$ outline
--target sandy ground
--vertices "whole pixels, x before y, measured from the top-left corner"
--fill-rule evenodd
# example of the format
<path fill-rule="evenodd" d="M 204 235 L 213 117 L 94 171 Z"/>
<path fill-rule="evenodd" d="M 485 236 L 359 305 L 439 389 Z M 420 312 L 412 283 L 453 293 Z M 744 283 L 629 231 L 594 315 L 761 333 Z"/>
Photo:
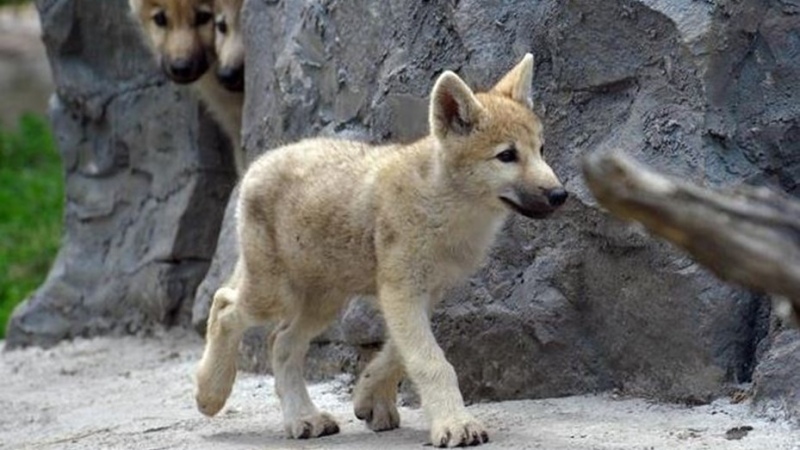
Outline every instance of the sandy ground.
<path fill-rule="evenodd" d="M 351 414 L 350 381 L 345 378 L 310 386 L 313 398 L 340 421 L 342 433 L 316 440 L 292 441 L 283 437 L 278 401 L 273 392 L 272 378 L 241 373 L 227 406 L 216 419 L 205 418 L 194 409 L 191 374 L 202 350 L 202 341 L 188 332 L 169 332 L 149 338 L 103 338 L 66 343 L 50 350 L 32 349 L 0 352 L 0 448 L 65 449 L 135 448 L 140 449 L 369 449 L 422 448 L 428 440 L 426 420 L 419 409 L 401 408 L 401 429 L 377 434 L 370 431 Z M 489 426 L 492 441 L 484 448 L 549 449 L 800 449 L 800 430 L 782 422 L 755 417 L 747 404 L 732 404 L 727 400 L 692 408 L 600 395 L 529 401 L 520 401 L 472 405 L 469 409 Z M 753 427 L 738 439 L 731 439 L 729 430 L 739 427 Z"/>

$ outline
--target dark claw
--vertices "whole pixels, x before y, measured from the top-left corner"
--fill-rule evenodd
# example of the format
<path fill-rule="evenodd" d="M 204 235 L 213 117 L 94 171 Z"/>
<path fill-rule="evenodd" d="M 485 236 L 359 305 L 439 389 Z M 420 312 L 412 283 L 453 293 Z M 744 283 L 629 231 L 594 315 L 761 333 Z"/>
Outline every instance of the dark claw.
<path fill-rule="evenodd" d="M 304 422 L 303 430 L 301 434 L 298 437 L 298 439 L 308 439 L 311 437 L 312 425 L 308 422 Z"/>
<path fill-rule="evenodd" d="M 464 428 L 460 436 L 460 438 L 458 446 L 462 447 L 465 446 L 469 445 L 470 432 L 469 431 L 467 427 L 464 427 Z"/>
<path fill-rule="evenodd" d="M 321 436 L 325 436 L 339 433 L 340 430 L 338 424 L 334 422 L 333 422 L 326 424 L 326 425 Z"/>
<path fill-rule="evenodd" d="M 355 414 L 358 419 L 361 420 L 368 422 L 368 423 L 372 421 L 373 416 L 373 412 L 370 408 L 367 412 L 363 412 L 359 413 L 359 411 L 356 411 Z"/>
<path fill-rule="evenodd" d="M 470 444 L 471 446 L 475 446 L 480 444 L 481 442 L 479 434 L 475 431 L 474 432 L 473 430 L 471 438 L 472 437 Z"/>
<path fill-rule="evenodd" d="M 447 431 L 446 435 L 442 438 L 438 446 L 441 447 L 447 447 L 448 444 L 451 437 L 451 432 L 449 431 Z"/>
<path fill-rule="evenodd" d="M 489 441 L 489 437 L 487 432 L 486 431 L 482 431 L 481 434 L 481 438 L 483 443 L 485 443 Z"/>

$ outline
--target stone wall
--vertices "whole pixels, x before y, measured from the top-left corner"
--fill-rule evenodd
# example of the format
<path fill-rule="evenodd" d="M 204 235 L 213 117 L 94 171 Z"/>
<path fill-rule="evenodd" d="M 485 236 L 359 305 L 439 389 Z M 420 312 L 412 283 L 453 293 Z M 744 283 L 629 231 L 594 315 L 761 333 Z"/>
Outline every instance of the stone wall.
<path fill-rule="evenodd" d="M 729 384 L 750 381 L 763 354 L 756 393 L 765 404 L 798 394 L 770 387 L 786 385 L 785 368 L 796 362 L 796 335 L 770 329 L 769 305 L 762 296 L 724 285 L 684 255 L 647 236 L 640 228 L 611 219 L 596 206 L 579 174 L 580 157 L 598 148 L 622 147 L 652 166 L 685 178 L 716 185 L 746 182 L 770 185 L 797 195 L 800 176 L 800 3 L 786 0 L 644 0 L 438 1 L 297 1 L 247 0 L 244 14 L 247 43 L 247 95 L 243 141 L 251 159 L 280 143 L 322 134 L 374 141 L 410 140 L 426 134 L 427 96 L 436 76 L 444 69 L 456 70 L 472 86 L 488 87 L 526 52 L 535 53 L 535 107 L 545 120 L 546 156 L 573 196 L 563 212 L 546 222 L 514 217 L 505 228 L 486 268 L 449 294 L 434 316 L 435 332 L 458 374 L 463 392 L 469 400 L 556 396 L 611 389 L 671 401 L 702 402 L 725 393 Z M 176 173 L 218 177 L 191 186 L 220 187 L 214 195 L 199 190 L 191 198 L 216 214 L 191 223 L 205 230 L 204 238 L 215 232 L 230 181 L 214 146 L 199 147 L 197 106 L 159 78 L 143 58 L 89 58 L 79 39 L 71 44 L 64 28 L 96 26 L 91 20 L 72 25 L 53 22 L 45 27 L 59 87 L 54 118 L 65 154 L 89 147 L 77 135 L 108 143 L 115 101 L 126 101 L 126 117 L 151 117 L 162 108 L 162 116 L 187 123 L 138 122 L 152 147 L 134 154 L 167 171 L 166 158 L 176 158 Z M 11 329 L 26 343 L 51 335 L 40 316 L 71 329 L 77 314 L 52 314 L 48 294 L 55 289 L 70 293 L 59 269 L 80 250 L 85 257 L 75 269 L 88 274 L 95 259 L 109 251 L 95 251 L 88 230 L 98 219 L 81 220 L 77 191 L 84 194 L 88 205 L 107 205 L 99 223 L 120 221 L 143 231 L 142 214 L 124 202 L 129 214 L 119 214 L 100 179 L 77 170 L 87 164 L 67 164 L 72 189 L 67 242 L 49 282 L 15 316 Z M 343 322 L 315 342 L 310 361 L 312 377 L 357 368 L 378 346 L 383 335 L 367 302 L 355 302 L 343 315 Z M 186 295 L 164 295 L 153 310 L 153 293 L 164 293 L 153 269 L 113 273 L 114 290 L 86 275 L 71 282 L 72 290 L 130 293 L 112 302 L 89 303 L 113 312 L 121 303 L 158 323 L 168 309 L 188 318 Z M 202 331 L 210 297 L 236 259 L 230 207 L 214 261 L 193 305 L 192 322 Z M 75 62 L 76 54 L 99 71 L 115 94 L 92 116 L 91 101 L 68 101 L 84 80 L 82 71 L 59 75 L 60 66 Z M 73 22 L 75 15 L 103 14 L 97 23 L 121 20 L 114 8 L 79 2 L 39 2 L 45 16 Z M 159 268 L 164 260 L 141 248 L 146 239 L 131 239 L 107 248 L 145 268 Z M 247 338 L 241 357 L 250 369 L 267 370 L 262 329 Z M 188 202 L 148 210 L 176 236 L 182 232 L 181 220 L 166 221 L 166 216 L 187 214 L 196 204 Z M 147 200 L 158 176 L 143 179 L 131 168 L 123 176 Z M 208 245 L 191 261 L 204 268 L 214 244 L 204 239 L 191 239 Z M 119 54 L 115 28 L 101 54 Z M 161 103 L 162 95 L 178 96 L 182 101 Z M 127 145 L 101 147 L 108 155 Z M 99 116 L 103 127 L 83 118 Z M 141 323 L 122 315 L 118 323 Z M 167 258 L 172 271 L 181 258 Z M 113 74 L 126 64 L 125 77 Z M 84 333 L 110 328 L 85 328 Z"/>

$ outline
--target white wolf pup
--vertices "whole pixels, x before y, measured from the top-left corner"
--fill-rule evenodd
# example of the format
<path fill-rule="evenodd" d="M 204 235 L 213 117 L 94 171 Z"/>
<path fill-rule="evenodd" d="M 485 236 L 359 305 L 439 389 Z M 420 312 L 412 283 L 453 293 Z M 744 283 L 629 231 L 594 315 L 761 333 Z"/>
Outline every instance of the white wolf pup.
<path fill-rule="evenodd" d="M 418 388 L 424 410 L 431 421 L 431 442 L 438 447 L 474 445 L 488 441 L 487 429 L 465 409 L 455 372 L 435 340 L 430 327 L 431 311 L 445 290 L 478 269 L 510 211 L 532 218 L 545 218 L 567 200 L 567 193 L 542 156 L 542 123 L 531 110 L 530 95 L 534 58 L 529 54 L 487 93 L 475 93 L 455 74 L 446 70 L 436 81 L 430 100 L 430 135 L 409 145 L 371 146 L 361 142 L 314 138 L 269 151 L 253 163 L 243 179 L 238 206 L 240 257 L 236 287 L 217 290 L 208 322 L 205 351 L 196 373 L 198 410 L 212 416 L 224 406 L 234 384 L 238 346 L 246 328 L 273 320 L 280 322 L 270 341 L 272 367 L 289 437 L 310 438 L 339 432 L 338 424 L 328 413 L 319 411 L 310 399 L 303 378 L 304 360 L 311 340 L 324 330 L 353 295 L 375 295 L 386 321 L 388 337 L 384 347 L 363 372 L 355 390 L 355 414 L 377 432 L 400 426 L 396 400 L 398 382 L 406 373 Z"/>

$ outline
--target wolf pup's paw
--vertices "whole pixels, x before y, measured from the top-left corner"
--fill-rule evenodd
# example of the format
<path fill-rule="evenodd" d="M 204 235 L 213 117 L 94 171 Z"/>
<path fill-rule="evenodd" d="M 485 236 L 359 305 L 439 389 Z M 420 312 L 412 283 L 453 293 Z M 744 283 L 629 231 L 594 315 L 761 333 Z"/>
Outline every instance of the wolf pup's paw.
<path fill-rule="evenodd" d="M 197 407 L 200 412 L 208 417 L 212 417 L 218 413 L 224 406 L 226 402 L 227 398 L 217 398 L 205 397 L 199 394 L 196 394 L 195 397 Z"/>
<path fill-rule="evenodd" d="M 231 387 L 226 388 L 223 386 L 210 387 L 208 383 L 198 382 L 198 388 L 196 389 L 195 396 L 196 404 L 199 411 L 205 415 L 211 417 L 217 414 L 224 406 L 231 392 Z"/>
<path fill-rule="evenodd" d="M 366 422 L 370 429 L 377 432 L 391 430 L 399 427 L 400 423 L 400 419 L 395 398 L 384 398 L 375 394 L 370 396 L 357 394 L 354 403 L 354 412 L 357 418 Z"/>
<path fill-rule="evenodd" d="M 235 366 L 227 365 L 219 365 L 215 368 L 210 360 L 203 359 L 199 365 L 195 377 L 196 383 L 195 398 L 198 410 L 205 415 L 211 417 L 218 413 L 224 406 L 232 390 L 236 375 L 236 370 Z"/>
<path fill-rule="evenodd" d="M 473 446 L 488 442 L 489 438 L 485 427 L 478 421 L 468 415 L 464 415 L 457 417 L 434 421 L 432 425 L 431 434 L 431 441 L 434 446 L 442 447 Z"/>
<path fill-rule="evenodd" d="M 297 419 L 291 420 L 285 423 L 285 429 L 288 436 L 295 439 L 306 439 L 320 437 L 339 433 L 340 429 L 337 423 L 330 414 L 324 412 L 313 415 L 305 416 Z"/>

